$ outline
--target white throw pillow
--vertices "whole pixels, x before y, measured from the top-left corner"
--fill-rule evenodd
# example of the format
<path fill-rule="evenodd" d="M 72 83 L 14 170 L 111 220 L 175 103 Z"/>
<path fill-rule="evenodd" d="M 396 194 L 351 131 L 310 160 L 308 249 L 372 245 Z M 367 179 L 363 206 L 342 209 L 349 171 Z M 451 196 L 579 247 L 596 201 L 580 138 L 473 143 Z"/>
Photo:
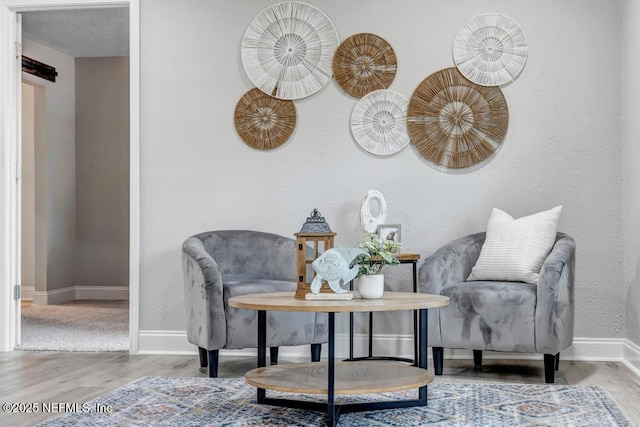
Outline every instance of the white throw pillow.
<path fill-rule="evenodd" d="M 510 215 L 499 209 L 493 208 L 487 227 L 486 238 L 479 257 L 469 276 L 468 280 L 518 281 L 537 284 L 540 270 L 544 261 L 553 247 L 556 237 L 558 221 L 562 210 L 562 206 L 558 206 L 552 209 L 514 220 Z"/>

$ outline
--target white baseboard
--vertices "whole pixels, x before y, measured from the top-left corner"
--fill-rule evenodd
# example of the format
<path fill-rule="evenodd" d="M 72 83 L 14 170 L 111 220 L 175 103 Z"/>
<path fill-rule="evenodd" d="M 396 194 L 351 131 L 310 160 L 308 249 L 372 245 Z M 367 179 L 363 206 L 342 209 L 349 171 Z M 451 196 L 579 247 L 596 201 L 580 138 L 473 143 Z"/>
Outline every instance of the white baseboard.
<path fill-rule="evenodd" d="M 42 305 L 55 304 L 59 304 L 71 301 L 75 299 L 75 287 L 68 287 L 60 289 L 48 291 L 35 291 L 33 295 L 33 304 Z"/>
<path fill-rule="evenodd" d="M 139 347 L 138 354 L 194 355 L 198 353 L 197 346 L 188 342 L 186 332 L 182 331 L 165 331 L 141 330 L 139 333 Z M 282 347 L 279 352 L 279 356 L 292 358 L 309 356 L 309 350 L 308 346 L 291 346 L 287 347 Z M 221 356 L 256 356 L 256 348 L 247 348 L 245 349 L 229 350 L 223 349 L 219 352 Z M 323 350 L 322 357 L 326 356 L 324 353 L 326 350 L 323 345 Z"/>
<path fill-rule="evenodd" d="M 640 347 L 624 339 L 575 338 L 572 345 L 567 349 L 561 352 L 561 360 L 590 361 L 611 361 L 622 362 L 640 377 Z M 182 331 L 139 331 L 139 354 L 180 354 L 185 355 L 198 353 L 196 346 L 188 342 L 186 332 Z M 409 335 L 398 335 L 376 334 L 373 349 L 374 356 L 394 356 L 412 359 L 414 350 L 413 337 Z M 542 360 L 542 354 L 500 352 L 484 351 L 482 359 Z M 280 347 L 279 357 L 300 358 L 306 358 L 310 357 L 309 345 L 288 347 Z M 366 334 L 355 334 L 354 339 L 354 357 L 364 356 L 368 355 L 368 338 Z M 349 357 L 348 334 L 336 334 L 336 358 L 341 359 Z M 473 359 L 472 350 L 445 349 L 444 358 L 449 359 Z M 238 350 L 220 350 L 221 356 L 256 356 L 256 349 L 240 349 Z M 325 343 L 322 347 L 322 357 L 326 357 L 327 347 Z M 431 350 L 427 355 L 431 359 Z"/>
<path fill-rule="evenodd" d="M 32 301 L 33 299 L 33 295 L 35 291 L 35 286 L 23 286 L 25 285 L 21 286 L 21 299 L 23 300 Z"/>
<path fill-rule="evenodd" d="M 572 345 L 561 352 L 561 360 L 586 361 L 623 361 L 623 345 L 625 339 L 574 338 Z M 491 351 L 483 351 L 483 359 L 494 359 L 498 360 L 502 359 L 523 360 L 543 360 L 543 354 L 531 353 L 501 352 Z M 445 349 L 444 356 L 447 359 L 472 359 L 472 350 L 456 349 Z"/>
<path fill-rule="evenodd" d="M 622 363 L 624 364 L 632 371 L 637 375 L 640 376 L 640 347 L 634 343 L 628 340 L 625 340 L 623 350 L 623 359 Z"/>
<path fill-rule="evenodd" d="M 623 348 L 625 339 L 589 338 L 574 338 L 572 346 L 561 352 L 561 359 L 580 361 L 623 361 Z"/>
<path fill-rule="evenodd" d="M 50 291 L 33 291 L 31 298 L 34 304 L 46 305 L 49 304 L 59 304 L 75 300 L 127 300 L 129 297 L 129 286 L 72 286 L 64 288 Z"/>
<path fill-rule="evenodd" d="M 75 300 L 129 300 L 129 286 L 75 286 Z"/>
<path fill-rule="evenodd" d="M 156 354 L 179 355 L 195 354 L 199 353 L 196 346 L 188 342 L 186 331 L 166 331 L 140 330 L 138 342 L 138 354 Z"/>

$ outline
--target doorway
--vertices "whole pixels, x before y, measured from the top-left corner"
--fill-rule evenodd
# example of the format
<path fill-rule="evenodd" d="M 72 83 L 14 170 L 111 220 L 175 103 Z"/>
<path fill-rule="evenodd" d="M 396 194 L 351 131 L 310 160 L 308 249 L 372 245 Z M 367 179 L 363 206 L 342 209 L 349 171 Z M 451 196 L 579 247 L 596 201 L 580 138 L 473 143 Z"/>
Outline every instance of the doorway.
<path fill-rule="evenodd" d="M 104 22 L 109 31 L 128 18 L 126 9 L 88 9 L 80 11 L 27 12 L 23 14 L 23 57 L 55 66 L 57 75 L 51 82 L 37 75 L 24 74 L 22 79 L 36 80 L 45 91 L 43 114 L 29 114 L 29 91 L 23 85 L 22 190 L 22 257 L 21 280 L 23 300 L 27 300 L 31 289 L 33 306 L 22 306 L 20 350 L 77 351 L 127 351 L 128 286 L 129 146 L 129 68 L 128 47 L 99 49 L 113 37 L 96 29 L 96 22 Z M 83 50 L 89 38 L 80 33 L 93 22 L 91 49 Z M 65 21 L 75 21 L 79 34 L 71 34 Z M 44 141 L 29 147 L 32 134 L 43 136 Z M 120 52 L 121 56 L 76 56 L 105 54 Z M 64 40 L 57 37 L 60 25 L 65 31 Z"/>
<path fill-rule="evenodd" d="M 129 301 L 129 353 L 138 353 L 139 243 L 139 23 L 139 0 L 113 0 L 108 4 L 99 1 L 99 7 L 118 6 L 129 6 L 130 14 L 129 27 L 131 31 L 129 35 L 131 50 L 130 62 L 125 67 L 131 78 L 131 87 L 127 101 L 130 128 L 127 132 L 130 136 L 130 145 L 126 151 L 129 158 L 125 167 L 131 180 L 124 185 L 128 191 L 125 217 L 129 238 L 125 245 L 128 252 L 124 275 L 129 286 L 124 286 L 124 292 Z M 20 292 L 14 292 L 14 283 L 19 283 L 23 276 L 21 270 L 20 233 L 6 232 L 20 228 L 21 208 L 17 190 L 12 189 L 11 182 L 14 177 L 5 173 L 2 178 L 8 191 L 2 191 L 5 204 L 5 231 L 2 235 L 3 248 L 5 252 L 4 262 L 0 268 L 6 280 L 0 300 L 3 306 L 10 309 L 3 312 L 1 334 L 3 351 L 12 351 L 19 342 L 20 314 Z M 0 125 L 10 137 L 4 140 L 5 147 L 4 156 L 5 164 L 16 164 L 17 171 L 23 166 L 20 162 L 20 130 L 17 126 L 20 122 L 20 97 L 16 96 L 3 100 L 5 114 L 0 117 Z M 77 299 L 84 299 L 88 294 L 117 293 L 123 291 L 121 284 L 98 285 L 80 284 L 74 280 L 68 286 L 45 291 L 40 296 L 48 301 L 72 295 Z M 19 12 L 40 10 L 42 2 L 26 0 L 13 7 L 6 1 L 0 1 L 0 19 L 12 27 Z M 52 1 L 47 3 L 47 9 L 74 8 L 85 9 L 98 2 L 90 0 Z M 20 74 L 13 61 L 3 61 L 1 71 L 7 74 L 9 82 L 20 88 Z M 51 277 L 51 262 L 59 262 L 60 251 L 49 251 L 47 274 Z M 1 39 L 0 50 L 13 53 L 11 40 Z M 35 284 L 32 298 L 36 298 L 38 292 Z M 82 247 L 83 256 L 88 254 L 87 246 Z M 44 248 L 50 249 L 51 241 L 47 241 Z M 82 273 L 74 272 L 74 276 L 82 277 Z M 90 248 L 100 247 L 89 243 Z M 22 181 L 16 173 L 16 181 Z M 26 274 L 25 278 L 34 277 Z M 81 187 L 86 183 L 83 179 Z"/>

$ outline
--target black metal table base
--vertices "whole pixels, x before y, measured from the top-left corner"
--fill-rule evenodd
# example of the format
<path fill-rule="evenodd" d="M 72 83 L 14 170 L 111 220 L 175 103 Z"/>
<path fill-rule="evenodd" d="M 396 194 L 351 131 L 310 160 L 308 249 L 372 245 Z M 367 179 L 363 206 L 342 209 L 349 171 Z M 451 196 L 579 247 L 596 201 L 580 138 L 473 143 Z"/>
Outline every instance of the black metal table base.
<path fill-rule="evenodd" d="M 419 355 L 418 332 L 418 312 L 416 309 L 413 314 L 414 348 L 414 359 L 387 356 L 389 357 L 373 356 L 373 313 L 369 312 L 368 339 L 368 356 L 354 357 L 354 312 L 349 313 L 349 358 L 343 360 L 348 361 L 381 360 L 397 361 L 406 362 L 418 366 Z M 408 261 L 400 261 L 401 264 L 412 263 L 412 284 L 413 292 L 417 294 L 417 260 L 410 260 Z M 350 290 L 353 291 L 353 279 L 350 283 Z"/>
<path fill-rule="evenodd" d="M 328 319 L 327 393 L 326 403 L 279 398 L 270 398 L 266 396 L 266 390 L 262 388 L 257 388 L 257 403 L 285 407 L 318 411 L 327 413 L 327 426 L 335 427 L 341 414 L 346 413 L 423 406 L 427 406 L 427 385 L 418 388 L 418 399 L 339 404 L 335 404 L 335 312 L 328 312 Z M 420 309 L 419 314 L 419 359 L 418 367 L 427 370 L 427 309 Z M 258 367 L 266 367 L 266 311 L 258 310 Z"/>
<path fill-rule="evenodd" d="M 345 404 L 335 405 L 335 415 L 354 412 L 362 412 L 378 410 L 393 409 L 420 406 L 426 406 L 427 403 L 426 392 L 425 397 L 413 400 L 393 401 L 368 402 Z M 320 402 L 304 401 L 280 398 L 265 398 L 258 403 L 282 407 L 286 407 L 296 409 L 315 410 L 313 411 L 323 412 L 327 411 L 327 403 Z"/>
<path fill-rule="evenodd" d="M 418 367 L 419 354 L 418 347 L 418 313 L 417 309 L 414 313 L 414 359 L 391 356 L 373 356 L 373 313 L 369 312 L 368 347 L 368 355 L 366 356 L 354 357 L 354 336 L 353 332 L 354 328 L 354 313 L 349 313 L 349 357 L 343 361 L 350 361 L 379 360 L 398 361 L 410 363 Z"/>
<path fill-rule="evenodd" d="M 359 361 L 397 361 L 409 363 L 413 365 L 418 366 L 413 359 L 399 357 L 389 356 L 362 356 L 360 357 L 351 357 L 347 359 L 344 359 L 344 361 L 352 362 Z"/>

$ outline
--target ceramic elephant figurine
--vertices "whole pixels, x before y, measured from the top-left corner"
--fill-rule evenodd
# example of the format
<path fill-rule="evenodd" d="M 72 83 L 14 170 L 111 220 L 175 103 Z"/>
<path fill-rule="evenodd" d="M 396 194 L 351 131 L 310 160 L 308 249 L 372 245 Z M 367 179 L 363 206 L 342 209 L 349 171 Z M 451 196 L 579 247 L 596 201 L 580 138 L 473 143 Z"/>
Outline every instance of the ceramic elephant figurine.
<path fill-rule="evenodd" d="M 344 293 L 348 291 L 341 286 L 354 279 L 358 272 L 359 268 L 357 265 L 351 268 L 349 267 L 353 261 L 358 255 L 368 253 L 364 250 L 352 247 L 336 247 L 326 251 L 311 263 L 316 275 L 310 286 L 312 294 L 318 294 L 322 285 L 323 281 L 327 281 L 331 289 L 336 293 Z"/>

